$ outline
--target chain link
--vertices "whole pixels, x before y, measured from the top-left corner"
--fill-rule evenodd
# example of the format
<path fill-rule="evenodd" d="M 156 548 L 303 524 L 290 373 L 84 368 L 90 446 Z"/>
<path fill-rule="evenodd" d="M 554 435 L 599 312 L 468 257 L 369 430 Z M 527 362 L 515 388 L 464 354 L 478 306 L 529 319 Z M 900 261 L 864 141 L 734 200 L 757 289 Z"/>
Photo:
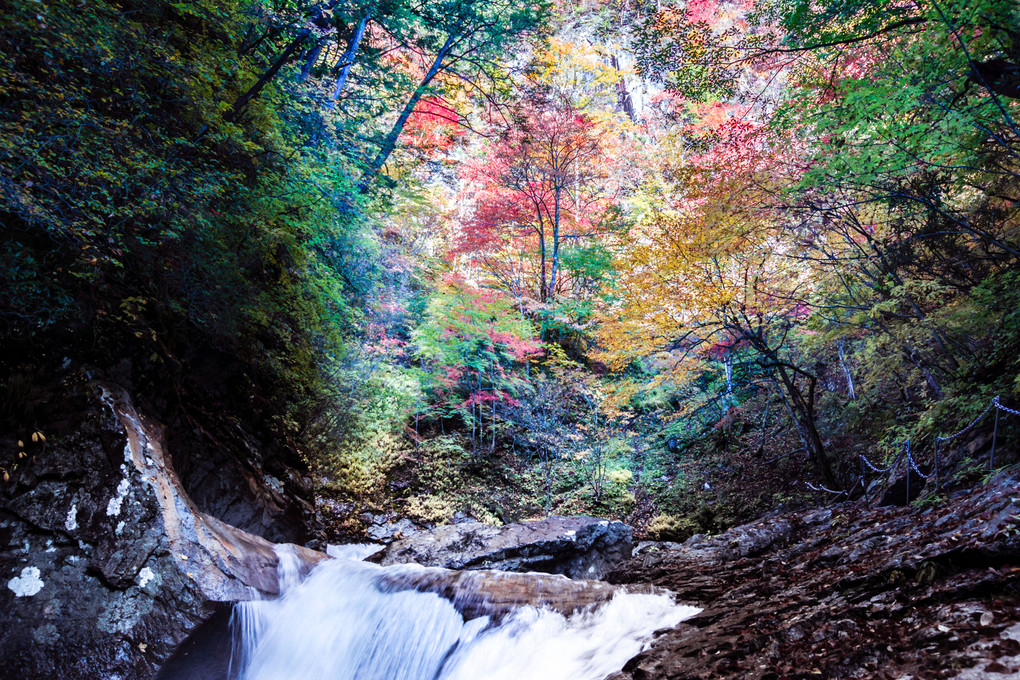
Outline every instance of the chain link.
<path fill-rule="evenodd" d="M 882 474 L 891 470 L 893 466 L 891 464 L 888 468 L 881 469 L 872 464 L 862 453 L 860 457 L 864 464 L 874 472 Z"/>
<path fill-rule="evenodd" d="M 1004 406 L 1000 403 L 998 395 L 993 401 L 993 404 L 999 409 L 1007 412 L 1011 414 L 1020 416 L 1020 411 L 1014 410 L 1010 408 Z"/>
<path fill-rule="evenodd" d="M 804 482 L 808 487 L 815 491 L 822 491 L 830 493 L 830 494 L 839 495 L 846 493 L 845 491 L 835 491 L 827 488 L 823 486 L 816 486 L 809 482 Z"/>
<path fill-rule="evenodd" d="M 883 474 L 893 469 L 899 462 L 902 457 L 902 450 L 901 453 L 888 467 L 881 469 L 872 464 L 863 454 L 860 454 L 860 458 L 865 464 L 869 468 L 876 473 Z"/>
<path fill-rule="evenodd" d="M 930 475 L 927 475 L 921 472 L 912 456 L 909 451 L 909 446 L 907 452 L 907 459 L 912 469 L 925 480 L 932 478 Z"/>
<path fill-rule="evenodd" d="M 817 486 L 809 482 L 804 482 L 806 486 L 815 491 L 822 492 L 826 492 L 835 495 L 849 494 L 858 484 L 862 484 L 863 480 L 863 476 L 859 476 L 851 486 L 847 489 L 838 491 L 829 489 L 821 485 Z"/>
<path fill-rule="evenodd" d="M 969 431 L 994 407 L 998 405 L 998 397 L 996 397 L 983 412 L 968 425 L 957 433 L 944 437 L 937 437 L 935 441 L 942 442 L 949 441 Z"/>

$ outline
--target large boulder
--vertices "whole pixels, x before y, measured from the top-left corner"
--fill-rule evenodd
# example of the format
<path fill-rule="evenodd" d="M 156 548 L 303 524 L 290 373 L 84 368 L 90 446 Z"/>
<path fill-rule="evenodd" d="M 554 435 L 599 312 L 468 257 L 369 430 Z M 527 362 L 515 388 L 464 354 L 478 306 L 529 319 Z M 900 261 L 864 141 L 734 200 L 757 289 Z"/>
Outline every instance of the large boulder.
<path fill-rule="evenodd" d="M 550 609 L 566 616 L 608 602 L 619 592 L 642 593 L 668 593 L 663 589 L 638 584 L 625 587 L 611 585 L 603 581 L 572 579 L 560 574 L 526 573 L 486 570 L 461 571 L 432 568 L 387 572 L 379 581 L 388 593 L 409 590 L 434 593 L 448 600 L 468 619 L 484 616 L 500 618 L 522 606 Z"/>
<path fill-rule="evenodd" d="M 185 492 L 164 450 L 162 426 L 140 414 L 121 390 L 83 382 L 69 385 L 60 399 L 65 408 L 51 421 L 38 422 L 20 440 L 7 436 L 2 444 L 18 449 L 0 484 L 0 645 L 6 677 L 79 679 L 112 678 L 127 680 L 152 677 L 182 639 L 200 623 L 223 608 L 216 604 L 276 594 L 278 554 L 273 543 L 200 512 Z M 296 546 L 290 551 L 307 566 L 325 556 Z"/>
<path fill-rule="evenodd" d="M 531 571 L 565 575 L 576 579 L 599 579 L 617 564 L 631 556 L 633 545 L 633 530 L 622 522 L 586 517 L 562 517 L 554 516 L 541 520 L 497 527 L 477 522 L 467 522 L 444 526 L 393 542 L 386 549 L 370 559 L 383 565 L 410 563 L 464 570 L 487 569 L 517 572 Z"/>

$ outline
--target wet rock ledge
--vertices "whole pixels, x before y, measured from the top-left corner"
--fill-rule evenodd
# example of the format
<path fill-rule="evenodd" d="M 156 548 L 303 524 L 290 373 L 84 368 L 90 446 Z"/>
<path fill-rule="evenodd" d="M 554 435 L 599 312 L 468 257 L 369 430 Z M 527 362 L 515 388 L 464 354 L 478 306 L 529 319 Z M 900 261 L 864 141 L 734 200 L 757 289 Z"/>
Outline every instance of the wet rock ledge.
<path fill-rule="evenodd" d="M 580 516 L 568 517 L 553 516 L 546 519 L 497 527 L 472 521 L 437 527 L 393 542 L 368 560 L 385 565 L 408 563 L 462 570 L 486 569 L 513 572 L 540 572 L 563 575 L 578 579 L 600 579 L 612 568 L 631 556 L 633 545 L 633 529 L 622 522 Z"/>

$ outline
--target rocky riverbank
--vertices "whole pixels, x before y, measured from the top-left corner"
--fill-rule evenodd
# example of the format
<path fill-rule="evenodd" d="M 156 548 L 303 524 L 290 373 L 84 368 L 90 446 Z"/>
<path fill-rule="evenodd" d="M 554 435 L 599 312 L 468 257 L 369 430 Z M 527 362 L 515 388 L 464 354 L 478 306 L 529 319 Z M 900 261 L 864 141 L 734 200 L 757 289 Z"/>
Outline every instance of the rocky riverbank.
<path fill-rule="evenodd" d="M 986 485 L 956 493 L 944 503 L 923 507 L 872 508 L 858 502 L 775 516 L 708 538 L 697 536 L 682 544 L 644 545 L 636 556 L 608 575 L 611 582 L 622 584 L 651 584 L 673 590 L 680 600 L 705 607 L 701 613 L 671 630 L 661 631 L 651 647 L 631 660 L 612 680 L 742 678 L 768 680 L 819 678 L 953 678 L 957 680 L 1020 676 L 1020 480 L 1015 473 L 999 475 Z"/>
<path fill-rule="evenodd" d="M 682 544 L 646 543 L 631 556 L 632 534 L 628 526 L 595 518 L 561 517 L 499 528 L 468 521 L 393 541 L 375 558 L 384 564 L 414 562 L 463 570 L 450 572 L 424 571 L 391 587 L 431 592 L 451 600 L 465 615 L 500 614 L 524 602 L 568 612 L 607 601 L 619 584 L 631 589 L 664 588 L 705 611 L 672 629 L 660 631 L 648 649 L 629 661 L 613 680 L 740 678 L 775 680 L 802 678 L 947 678 L 1020 677 L 1020 479 L 1015 469 L 929 506 L 872 508 L 863 501 L 772 516 L 712 537 L 697 536 Z M 236 528 L 194 502 L 175 468 L 162 426 L 135 407 L 126 393 L 95 382 L 71 388 L 63 410 L 15 445 L 24 450 L 18 470 L 5 481 L 0 498 L 0 565 L 7 577 L 0 596 L 0 645 L 7 671 L 23 678 L 152 678 L 187 635 L 205 622 L 209 630 L 225 631 L 226 602 L 276 593 L 277 546 L 265 538 Z M 196 659 L 204 678 L 224 677 L 230 639 L 217 633 L 201 651 L 178 653 L 173 677 L 195 677 L 180 670 Z M 537 570 L 579 578 L 606 577 L 610 584 L 501 572 Z M 306 566 L 326 555 L 291 545 Z"/>

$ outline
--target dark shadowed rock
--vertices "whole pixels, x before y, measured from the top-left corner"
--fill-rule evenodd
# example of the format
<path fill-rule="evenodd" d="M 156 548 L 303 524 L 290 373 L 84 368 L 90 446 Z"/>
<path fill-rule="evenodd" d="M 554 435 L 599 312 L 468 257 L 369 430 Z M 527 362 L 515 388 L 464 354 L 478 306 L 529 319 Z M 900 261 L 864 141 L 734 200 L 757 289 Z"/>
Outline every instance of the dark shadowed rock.
<path fill-rule="evenodd" d="M 23 441 L 26 456 L 0 488 L 0 646 L 5 678 L 36 679 L 151 678 L 186 634 L 216 611 L 216 604 L 275 593 L 278 558 L 272 543 L 200 512 L 190 500 L 171 467 L 163 447 L 162 426 L 138 413 L 127 396 L 111 387 L 72 383 L 61 399 L 66 408 L 54 422 L 35 425 L 46 439 Z M 293 550 L 309 565 L 325 556 L 295 546 Z"/>
<path fill-rule="evenodd" d="M 1016 605 L 1020 592 L 1020 493 L 1020 482 L 1014 474 L 1002 473 L 986 486 L 957 493 L 942 503 L 927 507 L 870 507 L 860 502 L 769 517 L 710 538 L 693 537 L 683 544 L 645 545 L 640 553 L 607 576 L 609 582 L 651 584 L 670 589 L 680 599 L 705 608 L 675 628 L 660 632 L 648 648 L 629 661 L 611 680 L 838 678 L 973 678 L 1014 677 L 1020 665 L 1020 617 Z"/>
<path fill-rule="evenodd" d="M 599 579 L 619 562 L 630 557 L 633 547 L 633 531 L 627 524 L 588 517 L 550 517 L 539 521 L 497 527 L 477 522 L 466 522 L 441 527 L 393 542 L 372 560 L 384 565 L 410 563 L 454 569 L 489 569 L 518 572 L 532 571 L 559 574 L 581 579 Z"/>
<path fill-rule="evenodd" d="M 884 506 L 905 506 L 919 498 L 925 485 L 926 480 L 913 470 L 908 470 L 906 474 L 896 479 L 885 491 L 879 505 Z"/>

